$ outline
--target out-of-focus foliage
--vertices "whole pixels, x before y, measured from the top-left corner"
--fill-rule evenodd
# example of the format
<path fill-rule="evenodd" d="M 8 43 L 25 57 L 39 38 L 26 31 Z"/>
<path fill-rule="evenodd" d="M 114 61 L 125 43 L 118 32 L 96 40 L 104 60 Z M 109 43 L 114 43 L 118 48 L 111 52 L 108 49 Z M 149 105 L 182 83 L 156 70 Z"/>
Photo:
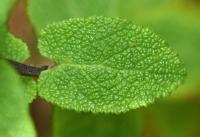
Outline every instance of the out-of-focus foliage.
<path fill-rule="evenodd" d="M 62 110 L 58 108 L 55 109 L 54 122 L 54 136 L 57 137 L 67 137 L 65 136 L 74 137 L 141 137 L 143 124 L 142 116 L 143 116 L 141 112 L 136 110 L 123 114 L 118 115 L 106 114 L 99 114 L 83 113 L 73 112 L 75 111 Z"/>
<path fill-rule="evenodd" d="M 111 136 L 122 137 L 140 137 L 144 136 L 167 137 L 197 137 L 200 133 L 199 129 L 200 125 L 200 121 L 199 116 L 200 112 L 199 107 L 200 103 L 193 101 L 195 102 L 174 102 L 170 103 L 166 102 L 157 102 L 157 104 L 139 110 L 135 110 L 127 113 L 118 115 L 102 114 L 79 113 L 71 111 L 63 110 L 56 108 L 54 118 L 54 137 L 63 137 L 67 136 L 74 137 L 79 137 L 86 136 L 91 137 L 95 136 L 96 137 L 106 136 L 113 137 Z"/>
<path fill-rule="evenodd" d="M 11 132 L 9 137 L 37 137 L 36 134 L 34 126 L 32 122 L 32 118 L 31 120 L 30 116 L 26 115 L 22 121 L 21 121 L 19 125 L 17 125 L 16 129 L 12 130 L 12 132 Z"/>
<path fill-rule="evenodd" d="M 151 121 L 151 123 L 158 137 L 198 137 L 200 134 L 199 127 L 200 129 L 200 111 L 199 107 L 200 105 L 199 101 L 183 102 L 175 102 L 177 101 L 169 103 L 170 102 L 161 102 L 157 104 L 151 106 L 145 110 L 146 116 L 146 121 Z M 148 125 L 148 123 L 145 124 Z"/>
<path fill-rule="evenodd" d="M 0 5 L 0 24 L 5 22 L 7 19 L 8 13 L 11 7 L 15 1 L 16 0 L 1 0 Z"/>
<path fill-rule="evenodd" d="M 6 25 L 5 23 L 1 23 L 0 21 L 0 45 L 3 45 L 4 41 L 5 41 L 6 35 L 7 30 Z"/>
<path fill-rule="evenodd" d="M 79 17 L 98 16 L 112 16 L 116 13 L 114 9 L 116 8 L 116 0 L 86 0 L 88 1 L 80 0 L 56 0 L 58 1 L 52 0 L 29 0 L 28 7 L 28 11 L 32 22 L 38 32 L 48 24 L 57 21 L 59 21 L 73 17 Z"/>
<path fill-rule="evenodd" d="M 19 77 L 11 68 L 8 64 L 1 60 L 0 61 L 0 69 L 1 67 L 0 76 L 0 81 L 1 85 L 0 92 L 0 134 L 1 137 L 21 137 L 25 132 L 26 134 L 26 130 L 31 131 L 30 134 L 28 132 L 26 137 L 33 137 L 34 135 L 34 130 L 30 128 L 32 128 L 32 127 L 31 123 L 27 123 L 28 111 L 28 104 L 26 101 L 25 95 L 23 91 L 23 87 Z"/>
<path fill-rule="evenodd" d="M 2 45 L 6 36 L 7 28 L 6 23 L 9 11 L 11 7 L 15 0 L 1 0 L 0 5 L 0 45 Z"/>

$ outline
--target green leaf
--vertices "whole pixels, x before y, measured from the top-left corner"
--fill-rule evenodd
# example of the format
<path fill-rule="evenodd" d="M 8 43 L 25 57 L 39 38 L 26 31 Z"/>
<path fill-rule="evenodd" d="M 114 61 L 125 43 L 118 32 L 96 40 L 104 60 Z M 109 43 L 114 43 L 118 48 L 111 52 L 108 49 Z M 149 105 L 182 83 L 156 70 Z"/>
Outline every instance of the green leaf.
<path fill-rule="evenodd" d="M 87 2 L 78 0 L 61 0 L 57 1 L 51 0 L 29 0 L 28 6 L 28 10 L 30 18 L 33 23 L 33 24 L 38 32 L 48 24 L 57 21 L 61 21 L 68 18 L 75 17 L 82 17 L 98 15 L 110 16 L 114 16 L 116 12 L 116 0 L 87 0 Z"/>
<path fill-rule="evenodd" d="M 0 87 L 1 85 L 0 92 L 0 124 L 1 122 L 0 129 L 0 136 L 3 137 L 16 137 L 15 135 L 16 133 L 20 133 L 22 136 L 24 132 L 27 132 L 23 130 L 25 129 L 19 128 L 19 125 L 24 125 L 24 121 L 28 114 L 28 105 L 25 98 L 23 91 L 22 85 L 18 76 L 4 61 L 0 60 L 0 69 L 1 67 L 0 76 Z"/>
<path fill-rule="evenodd" d="M 0 24 L 5 22 L 7 20 L 8 14 L 9 11 L 15 0 L 1 0 L 0 9 Z"/>
<path fill-rule="evenodd" d="M 7 30 L 6 25 L 5 23 L 0 23 L 0 45 L 2 45 L 4 43 L 6 35 Z"/>
<path fill-rule="evenodd" d="M 37 94 L 36 83 L 32 78 L 27 77 L 23 77 L 21 78 L 22 80 L 24 89 L 26 98 L 28 100 L 26 101 L 30 103 L 36 98 Z"/>
<path fill-rule="evenodd" d="M 74 137 L 141 137 L 142 135 L 142 129 L 143 125 L 142 114 L 141 112 L 137 110 L 133 111 L 123 114 L 118 115 L 104 114 L 79 113 L 73 111 L 63 110 L 56 108 L 54 112 L 54 131 L 53 131 L 55 137 L 67 137 L 65 136 Z"/>
<path fill-rule="evenodd" d="M 152 0 L 151 2 L 143 0 L 139 1 L 133 0 L 121 0 L 119 14 L 121 17 L 130 19 L 135 20 L 139 23 L 149 27 L 159 33 L 168 42 L 170 46 L 176 49 L 180 56 L 183 60 L 188 71 L 188 76 L 184 88 L 182 88 L 180 93 L 184 95 L 185 94 L 193 94 L 195 93 L 190 91 L 200 91 L 193 88 L 199 87 L 200 75 L 200 64 L 199 57 L 200 59 L 199 53 L 200 49 L 199 45 L 200 41 L 199 37 L 200 33 L 200 25 L 199 27 L 200 20 L 200 16 L 199 3 L 194 0 L 187 1 L 189 0 L 161 0 L 163 1 L 156 0 Z"/>
<path fill-rule="evenodd" d="M 19 39 L 15 38 L 12 34 L 8 33 L 7 32 L 5 40 L 2 44 L 1 42 L 0 49 L 0 57 L 1 57 L 12 60 L 22 62 L 29 56 L 29 52 L 27 47 L 26 44 Z"/>
<path fill-rule="evenodd" d="M 1 0 L 0 9 L 0 46 L 1 46 L 5 39 L 7 30 L 7 26 L 6 24 L 8 17 L 8 13 L 15 0 Z"/>
<path fill-rule="evenodd" d="M 43 30 L 39 39 L 39 48 L 42 54 L 50 58 L 56 62 L 57 66 L 51 70 L 42 73 L 39 79 L 38 86 L 39 95 L 47 100 L 64 108 L 73 109 L 79 111 L 106 112 L 118 113 L 141 107 L 153 103 L 155 99 L 168 95 L 180 85 L 185 76 L 185 69 L 179 58 L 166 43 L 155 34 L 148 29 L 144 29 L 125 20 L 101 17 L 90 17 L 92 18 L 80 19 L 72 19 L 49 25 Z"/>
<path fill-rule="evenodd" d="M 10 136 L 8 137 L 12 136 L 10 137 L 36 137 L 36 134 L 34 126 L 33 126 L 31 118 L 29 116 L 25 116 L 27 117 L 24 117 L 23 121 L 21 121 L 21 124 L 16 127 L 17 128 L 12 131 L 11 132 Z"/>

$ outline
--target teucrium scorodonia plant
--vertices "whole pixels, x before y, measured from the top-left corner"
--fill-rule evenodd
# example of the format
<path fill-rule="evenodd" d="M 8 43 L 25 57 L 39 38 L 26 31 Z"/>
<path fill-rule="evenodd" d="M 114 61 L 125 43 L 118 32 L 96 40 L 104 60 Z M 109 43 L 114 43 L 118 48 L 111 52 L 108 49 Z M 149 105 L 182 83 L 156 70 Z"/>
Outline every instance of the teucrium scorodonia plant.
<path fill-rule="evenodd" d="M 157 98 L 166 96 L 178 87 L 185 77 L 185 69 L 177 54 L 157 35 L 148 29 L 144 29 L 126 20 L 116 18 L 102 17 L 91 17 L 89 18 L 75 18 L 51 24 L 42 30 L 39 39 L 39 48 L 42 54 L 43 55 L 51 59 L 56 63 L 55 67 L 44 72 L 39 77 L 37 88 L 38 94 L 45 99 L 63 108 L 72 109 L 77 111 L 113 113 L 118 113 L 145 106 L 153 102 Z M 5 46 L 0 47 L 4 52 L 0 55 L 5 58 L 20 61 L 27 55 L 26 51 L 21 47 L 20 51 L 24 51 L 23 54 L 7 54 L 12 48 L 16 53 L 19 48 L 13 49 L 15 48 L 8 46 L 13 44 L 12 36 L 8 35 L 9 40 L 5 40 Z M 28 88 L 28 93 L 29 103 L 35 97 L 30 95 L 36 95 Z M 14 46 L 22 45 L 20 41 Z M 30 83 L 28 87 L 33 84 Z"/>
<path fill-rule="evenodd" d="M 158 98 L 167 96 L 180 85 L 185 77 L 186 72 L 183 64 L 176 53 L 168 46 L 166 42 L 157 35 L 148 29 L 145 29 L 129 21 L 117 18 L 101 17 L 90 17 L 88 18 L 74 18 L 47 25 L 40 33 L 38 46 L 41 54 L 54 61 L 56 65 L 51 69 L 42 72 L 38 79 L 37 84 L 31 80 L 26 78 L 17 76 L 16 74 L 6 62 L 0 61 L 1 72 L 0 82 L 5 82 L 1 88 L 0 93 L 0 97 L 4 97 L 0 101 L 1 108 L 0 122 L 3 122 L 0 129 L 0 135 L 12 136 L 14 134 L 19 137 L 24 127 L 15 126 L 19 124 L 29 127 L 23 135 L 29 134 L 34 136 L 30 121 L 27 115 L 27 111 L 28 103 L 34 99 L 37 91 L 39 96 L 56 105 L 62 108 L 71 109 L 79 111 L 98 113 L 119 113 L 124 112 L 144 106 L 154 102 Z M 1 28 L 0 33 L 1 37 L 0 46 L 0 57 L 6 59 L 21 62 L 25 60 L 29 54 L 27 49 L 24 43 L 7 32 L 4 18 L 0 19 L 0 24 Z M 13 121 L 13 125 L 5 124 L 9 120 Z M 17 110 L 20 117 L 16 117 L 14 114 Z M 9 86 L 6 82 L 12 81 Z M 20 83 L 20 79 L 25 82 Z M 15 77 L 13 81 L 11 77 Z M 12 94 L 9 96 L 8 92 Z M 15 106 L 8 104 L 15 104 Z M 19 103 L 17 100 L 20 98 Z"/>
<path fill-rule="evenodd" d="M 42 54 L 51 59 L 57 64 L 54 68 L 41 74 L 38 83 L 38 87 L 39 95 L 47 100 L 64 108 L 71 109 L 78 111 L 84 111 L 112 113 L 118 113 L 126 111 L 150 104 L 157 98 L 170 94 L 183 80 L 185 76 L 185 69 L 178 57 L 166 43 L 166 42 L 157 35 L 148 29 L 144 29 L 126 20 L 116 18 L 98 17 L 91 17 L 89 18 L 75 18 L 56 23 L 51 24 L 41 31 L 41 34 L 39 38 L 39 48 Z"/>

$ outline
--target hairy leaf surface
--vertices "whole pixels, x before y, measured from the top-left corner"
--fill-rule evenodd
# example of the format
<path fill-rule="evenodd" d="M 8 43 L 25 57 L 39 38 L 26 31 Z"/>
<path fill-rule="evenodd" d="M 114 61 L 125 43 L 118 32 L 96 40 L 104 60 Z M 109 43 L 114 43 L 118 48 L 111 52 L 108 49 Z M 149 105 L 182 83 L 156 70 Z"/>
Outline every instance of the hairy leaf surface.
<path fill-rule="evenodd" d="M 42 54 L 50 58 L 56 62 L 58 66 L 42 74 L 39 79 L 39 95 L 47 100 L 64 108 L 73 109 L 80 111 L 107 112 L 118 113 L 145 106 L 153 102 L 157 98 L 170 94 L 183 81 L 185 74 L 185 70 L 176 53 L 175 54 L 162 39 L 148 29 L 144 29 L 125 20 L 101 17 L 90 17 L 92 18 L 80 19 L 71 19 L 67 21 L 52 24 L 48 26 L 42 31 L 39 42 L 39 47 Z"/>
<path fill-rule="evenodd" d="M 6 40 L 2 43 L 0 43 L 0 57 L 1 57 L 12 60 L 22 62 L 29 56 L 29 52 L 27 47 L 26 44 L 19 39 L 14 37 L 12 34 L 8 33 L 7 32 L 5 39 Z"/>
<path fill-rule="evenodd" d="M 36 97 L 37 95 L 36 82 L 31 78 L 27 77 L 23 77 L 21 78 L 22 80 L 25 93 L 25 95 L 27 102 L 31 103 Z"/>

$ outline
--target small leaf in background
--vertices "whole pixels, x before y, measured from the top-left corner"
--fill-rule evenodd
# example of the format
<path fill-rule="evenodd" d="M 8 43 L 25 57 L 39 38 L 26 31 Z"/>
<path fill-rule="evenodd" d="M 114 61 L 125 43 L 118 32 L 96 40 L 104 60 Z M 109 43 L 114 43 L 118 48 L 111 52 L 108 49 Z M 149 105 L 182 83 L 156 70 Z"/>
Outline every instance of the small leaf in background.
<path fill-rule="evenodd" d="M 28 104 L 26 101 L 23 90 L 22 85 L 18 76 L 4 61 L 0 60 L 0 69 L 1 67 L 0 76 L 0 113 L 0 124 L 1 122 L 0 129 L 0 136 L 3 137 L 16 137 L 16 134 L 22 135 L 22 134 L 27 131 L 23 131 L 26 129 L 24 123 L 28 114 Z M 20 125 L 25 127 L 22 128 L 19 128 Z M 27 129 L 33 131 L 35 131 L 31 129 Z M 30 137 L 31 137 L 33 136 L 31 134 Z M 29 137 L 29 136 L 25 136 L 28 137 Z"/>
<path fill-rule="evenodd" d="M 26 44 L 19 39 L 14 37 L 12 34 L 8 33 L 7 32 L 5 39 L 5 40 L 2 44 L 1 42 L 0 49 L 0 57 L 4 57 L 3 58 L 12 60 L 22 62 L 27 58 L 28 58 L 29 54 L 28 48 L 27 48 Z"/>
<path fill-rule="evenodd" d="M 64 108 L 73 109 L 79 111 L 106 112 L 118 113 L 123 112 L 153 103 L 155 99 L 168 95 L 181 84 L 185 76 L 185 69 L 177 54 L 172 51 L 164 41 L 148 29 L 144 29 L 125 20 L 102 17 L 93 17 L 89 18 L 72 19 L 49 25 L 42 31 L 39 40 L 39 48 L 42 54 L 55 61 L 58 66 L 41 74 L 38 84 L 39 95 L 47 100 Z"/>
<path fill-rule="evenodd" d="M 54 132 L 54 136 L 57 137 L 110 137 L 141 137 L 143 124 L 142 118 L 142 114 L 140 111 L 136 110 L 129 112 L 125 114 L 116 115 L 108 114 L 99 114 L 83 113 L 79 113 L 72 111 L 64 110 L 58 109 L 60 108 L 55 108 L 54 115 Z"/>

